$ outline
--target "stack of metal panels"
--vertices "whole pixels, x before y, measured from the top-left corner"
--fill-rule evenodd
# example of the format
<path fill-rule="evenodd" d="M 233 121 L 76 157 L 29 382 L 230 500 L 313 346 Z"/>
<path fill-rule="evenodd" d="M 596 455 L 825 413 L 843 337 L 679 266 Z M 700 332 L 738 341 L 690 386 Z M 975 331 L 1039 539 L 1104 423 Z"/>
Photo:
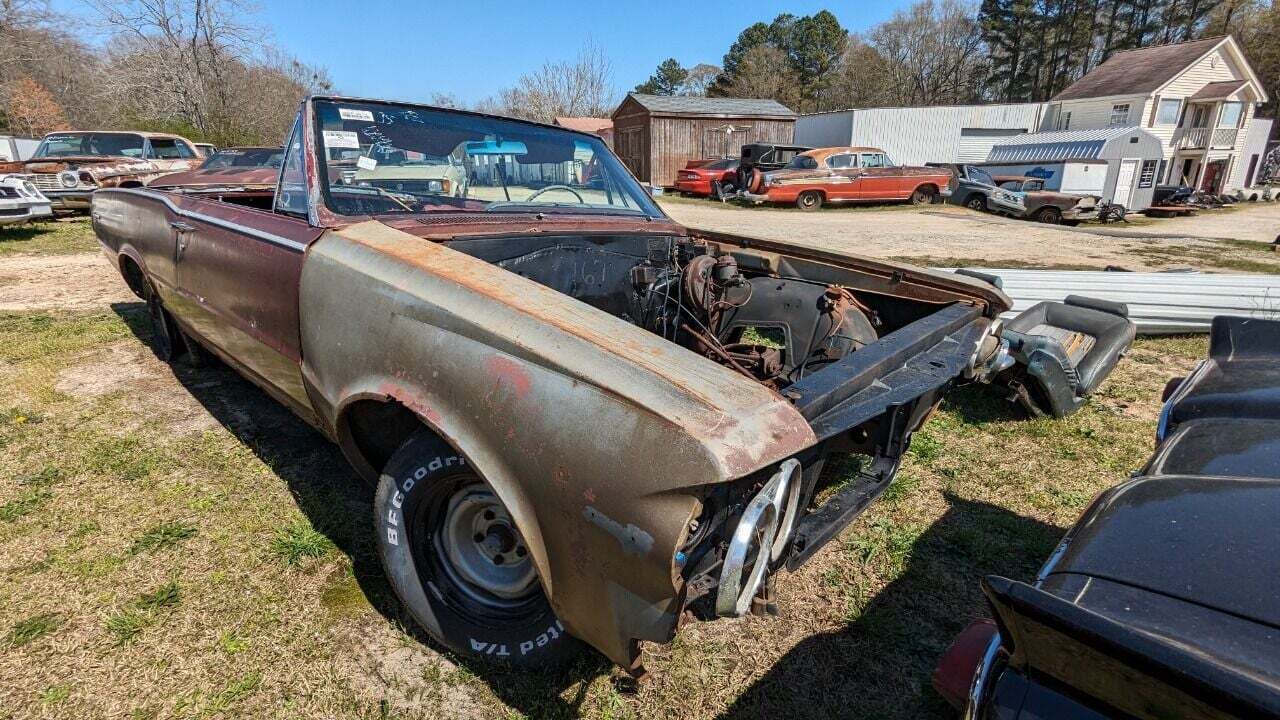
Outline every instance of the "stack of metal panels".
<path fill-rule="evenodd" d="M 1071 271 L 974 268 L 974 270 L 1001 278 L 1003 290 L 1014 302 L 1014 307 L 1005 317 L 1011 317 L 1040 301 L 1062 301 L 1067 295 L 1079 295 L 1128 304 L 1130 317 L 1141 334 L 1208 333 L 1212 318 L 1221 315 L 1280 320 L 1280 275 L 1217 274 L 1194 272 L 1139 272 Z"/>

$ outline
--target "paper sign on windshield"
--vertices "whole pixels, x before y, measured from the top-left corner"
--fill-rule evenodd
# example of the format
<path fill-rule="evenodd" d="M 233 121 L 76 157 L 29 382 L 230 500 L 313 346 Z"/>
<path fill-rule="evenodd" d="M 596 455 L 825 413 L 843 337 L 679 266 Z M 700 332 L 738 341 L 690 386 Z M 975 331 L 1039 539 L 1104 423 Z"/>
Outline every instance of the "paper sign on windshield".
<path fill-rule="evenodd" d="M 325 130 L 323 133 L 323 140 L 326 147 L 331 148 L 344 148 L 359 149 L 360 146 L 358 133 L 350 131 L 341 131 Z"/>

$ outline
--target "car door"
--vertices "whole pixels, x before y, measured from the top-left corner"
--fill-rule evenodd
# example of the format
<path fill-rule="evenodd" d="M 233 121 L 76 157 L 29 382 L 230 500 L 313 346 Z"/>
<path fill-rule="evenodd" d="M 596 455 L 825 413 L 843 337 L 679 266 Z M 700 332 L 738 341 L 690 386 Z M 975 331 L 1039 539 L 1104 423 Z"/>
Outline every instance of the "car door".
<path fill-rule="evenodd" d="M 881 153 L 871 152 L 859 154 L 859 163 L 862 169 L 860 188 L 860 197 L 865 200 L 888 200 L 905 198 L 907 194 L 903 189 L 900 169 L 888 166 L 887 157 Z"/>
<path fill-rule="evenodd" d="M 194 150 L 182 142 L 174 138 L 149 138 L 146 151 L 146 158 L 150 160 L 164 173 L 176 172 L 192 168 L 196 157 Z"/>
<path fill-rule="evenodd" d="M 856 153 L 840 153 L 826 157 L 825 163 L 830 175 L 830 180 L 825 189 L 828 200 L 849 200 L 858 199 L 860 192 L 860 176 Z"/>
<path fill-rule="evenodd" d="M 302 380 L 298 298 L 302 265 L 307 247 L 324 232 L 310 226 L 293 205 L 277 204 L 276 211 L 255 209 L 211 199 L 178 196 L 180 213 L 175 249 L 178 287 L 182 305 L 176 309 L 181 323 L 272 394 L 306 417 L 313 417 Z M 287 156 L 281 182 L 288 188 L 302 184 L 300 162 Z M 300 144 L 291 143 L 289 155 L 300 152 Z"/>

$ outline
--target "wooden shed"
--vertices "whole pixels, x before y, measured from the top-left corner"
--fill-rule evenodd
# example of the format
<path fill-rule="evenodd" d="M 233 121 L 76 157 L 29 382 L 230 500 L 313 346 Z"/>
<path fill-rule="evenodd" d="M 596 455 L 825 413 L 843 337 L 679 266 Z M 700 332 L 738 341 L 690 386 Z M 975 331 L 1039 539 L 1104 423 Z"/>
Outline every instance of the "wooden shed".
<path fill-rule="evenodd" d="M 674 184 L 678 171 L 691 159 L 737 157 L 742 145 L 750 143 L 792 144 L 796 117 L 794 112 L 774 100 L 650 95 L 630 93 L 613 113 L 615 151 L 640 180 L 666 187 Z"/>

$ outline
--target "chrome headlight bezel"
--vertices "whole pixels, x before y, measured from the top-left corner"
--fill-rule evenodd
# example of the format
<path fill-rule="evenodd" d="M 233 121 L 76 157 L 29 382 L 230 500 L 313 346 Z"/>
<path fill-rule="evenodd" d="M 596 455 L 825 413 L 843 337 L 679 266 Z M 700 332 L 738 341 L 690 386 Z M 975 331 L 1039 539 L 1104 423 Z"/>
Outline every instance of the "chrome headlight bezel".
<path fill-rule="evenodd" d="M 73 171 L 67 170 L 61 172 L 58 174 L 59 184 L 66 189 L 72 189 L 78 186 L 80 182 L 78 175 Z"/>

